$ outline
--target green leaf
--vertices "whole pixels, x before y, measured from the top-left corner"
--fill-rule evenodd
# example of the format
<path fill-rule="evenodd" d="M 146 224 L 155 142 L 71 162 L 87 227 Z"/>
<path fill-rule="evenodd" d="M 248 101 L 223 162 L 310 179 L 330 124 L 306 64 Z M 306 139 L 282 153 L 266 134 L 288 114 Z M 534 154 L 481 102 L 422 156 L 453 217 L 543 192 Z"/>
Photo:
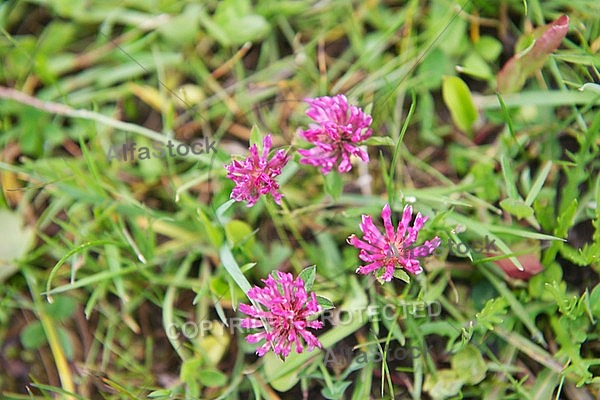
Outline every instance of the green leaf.
<path fill-rule="evenodd" d="M 460 72 L 468 74 L 482 80 L 490 80 L 494 78 L 494 74 L 490 67 L 483 58 L 479 54 L 475 52 L 471 52 L 464 59 L 462 67 L 460 68 Z"/>
<path fill-rule="evenodd" d="M 180 380 L 187 385 L 187 395 L 191 398 L 199 398 L 200 394 L 200 388 L 198 376 L 200 370 L 202 366 L 202 359 L 198 357 L 185 360 L 182 364 L 180 374 Z"/>
<path fill-rule="evenodd" d="M 459 373 L 464 378 L 466 383 L 474 385 L 480 382 L 486 377 L 487 367 L 479 349 L 477 349 L 473 344 L 468 344 L 455 355 L 452 358 L 451 363 L 452 369 Z"/>
<path fill-rule="evenodd" d="M 253 230 L 247 223 L 240 220 L 232 220 L 225 225 L 225 232 L 231 246 L 234 247 L 244 245 L 244 247 L 252 246 L 254 242 Z"/>
<path fill-rule="evenodd" d="M 65 329 L 61 327 L 57 327 L 57 333 L 58 339 L 63 350 L 66 358 L 70 361 L 72 361 L 74 357 L 74 349 L 73 344 L 68 333 Z"/>
<path fill-rule="evenodd" d="M 586 83 L 579 88 L 577 89 L 580 91 L 589 91 L 596 94 L 600 94 L 600 85 L 593 83 Z"/>
<path fill-rule="evenodd" d="M 457 127 L 470 134 L 472 131 L 472 125 L 476 120 L 478 115 L 470 90 L 464 81 L 457 77 L 449 76 L 443 77 L 442 92 L 444 102 L 450 111 L 453 120 Z"/>
<path fill-rule="evenodd" d="M 73 298 L 65 295 L 61 295 L 54 298 L 54 302 L 46 306 L 47 313 L 51 316 L 54 321 L 59 321 L 67 319 L 76 311 L 77 301 Z"/>
<path fill-rule="evenodd" d="M 2 227 L 2 233 L 0 241 L 0 283 L 2 283 L 9 277 L 19 270 L 16 261 L 26 255 L 33 242 L 35 235 L 34 230 L 26 226 L 20 215 L 6 210 L 0 210 L 0 227 Z"/>
<path fill-rule="evenodd" d="M 251 130 L 250 137 L 249 145 L 252 146 L 252 145 L 256 145 L 258 150 L 262 150 L 262 142 L 263 140 L 262 135 L 259 129 L 256 125 L 253 125 Z"/>
<path fill-rule="evenodd" d="M 599 284 L 595 286 L 595 287 L 592 291 L 589 297 L 589 301 L 591 310 L 593 316 L 597 318 L 600 318 L 600 284 Z"/>
<path fill-rule="evenodd" d="M 325 190 L 335 201 L 339 198 L 343 191 L 344 185 L 343 180 L 341 174 L 336 171 L 332 171 L 325 176 Z"/>
<path fill-rule="evenodd" d="M 477 323 L 483 327 L 488 330 L 493 330 L 495 325 L 502 324 L 507 313 L 506 309 L 508 305 L 505 299 L 498 297 L 500 298 L 496 298 L 488 300 L 483 308 L 480 312 L 476 314 Z"/>
<path fill-rule="evenodd" d="M 304 281 L 304 286 L 306 291 L 309 292 L 312 287 L 315 279 L 316 271 L 316 266 L 314 265 L 306 268 L 302 270 L 298 276 Z"/>
<path fill-rule="evenodd" d="M 386 136 L 373 136 L 361 143 L 363 144 L 373 146 L 391 146 L 391 147 L 395 146 L 394 140 L 390 137 Z"/>
<path fill-rule="evenodd" d="M 490 36 L 482 36 L 474 45 L 476 52 L 485 60 L 490 62 L 496 60 L 502 51 L 503 47 L 502 43 L 494 37 Z"/>
<path fill-rule="evenodd" d="M 213 224 L 205 213 L 198 207 L 197 212 L 201 222 L 201 224 L 205 231 L 210 241 L 213 246 L 218 247 L 222 245 L 223 241 L 223 235 L 221 231 Z"/>
<path fill-rule="evenodd" d="M 260 40 L 270 31 L 270 26 L 267 20 L 263 16 L 252 13 L 250 1 L 246 0 L 223 0 L 218 3 L 214 18 L 214 21 L 225 35 L 230 43 L 239 45 L 249 42 Z M 227 46 L 229 43 L 222 43 Z"/>
<path fill-rule="evenodd" d="M 533 208 L 524 203 L 522 200 L 514 199 L 508 198 L 510 199 L 505 199 L 500 202 L 500 206 L 506 211 L 515 216 L 519 219 L 527 218 L 533 216 L 534 212 Z"/>
<path fill-rule="evenodd" d="M 209 387 L 219 387 L 224 386 L 227 382 L 227 376 L 220 371 L 216 369 L 205 369 L 201 370 L 197 373 L 198 381 L 203 385 Z"/>
<path fill-rule="evenodd" d="M 43 327 L 40 321 L 31 321 L 21 332 L 20 335 L 20 339 L 23 346 L 28 349 L 37 349 L 44 344 L 48 342 L 47 341 Z"/>
<path fill-rule="evenodd" d="M 531 188 L 525 200 L 525 204 L 528 206 L 531 206 L 539 193 L 549 173 L 552 166 L 552 162 L 548 160 L 536 179 Z"/>
<path fill-rule="evenodd" d="M 394 270 L 394 277 L 403 281 L 407 283 L 410 283 L 410 276 L 402 269 L 398 269 L 398 268 Z"/>
<path fill-rule="evenodd" d="M 202 11 L 202 7 L 198 4 L 188 4 L 180 15 L 173 16 L 165 23 L 160 25 L 157 30 L 171 45 L 183 46 L 197 41 L 197 37 L 199 30 L 200 18 Z M 187 27 L 184 29 L 181 27 Z"/>
<path fill-rule="evenodd" d="M 434 400 L 447 398 L 457 394 L 464 383 L 464 379 L 461 375 L 462 373 L 454 370 L 446 369 L 436 371 L 438 372 L 434 375 L 429 373 L 426 377 L 423 389 L 429 393 Z"/>
<path fill-rule="evenodd" d="M 250 283 L 248 281 L 241 271 L 239 266 L 235 260 L 231 251 L 228 246 L 222 246 L 220 250 L 220 257 L 226 270 L 234 280 L 238 286 L 242 289 L 243 292 L 247 294 L 251 287 Z"/>
<path fill-rule="evenodd" d="M 339 399 L 343 398 L 344 392 L 352 383 L 351 381 L 337 381 L 332 384 L 331 387 L 325 387 L 321 392 L 323 396 L 327 399 Z"/>
<path fill-rule="evenodd" d="M 335 308 L 335 307 L 332 301 L 322 296 L 316 295 L 316 298 L 318 303 L 322 308 L 323 310 L 327 310 Z"/>

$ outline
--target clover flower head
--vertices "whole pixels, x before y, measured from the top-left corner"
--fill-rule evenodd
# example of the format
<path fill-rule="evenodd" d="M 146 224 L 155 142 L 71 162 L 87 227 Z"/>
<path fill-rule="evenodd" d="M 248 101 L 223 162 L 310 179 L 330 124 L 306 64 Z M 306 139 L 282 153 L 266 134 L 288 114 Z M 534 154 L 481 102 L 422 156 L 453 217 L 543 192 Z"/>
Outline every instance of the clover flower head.
<path fill-rule="evenodd" d="M 303 280 L 299 277 L 294 280 L 292 274 L 277 271 L 277 280 L 271 275 L 266 279 L 261 280 L 265 283 L 265 288 L 254 287 L 247 292 L 249 298 L 263 306 L 259 308 L 253 305 L 240 304 L 239 310 L 252 318 L 244 318 L 241 323 L 241 328 L 257 328 L 263 331 L 246 336 L 247 343 L 255 343 L 264 340 L 265 342 L 255 352 L 260 356 L 264 356 L 272 347 L 275 353 L 284 357 L 289 356 L 293 343 L 298 354 L 304 350 L 304 341 L 308 351 L 323 347 L 317 338 L 308 328 L 319 329 L 323 326 L 321 321 L 309 319 L 318 314 L 323 308 L 318 304 L 314 291 L 309 297 L 305 289 Z"/>
<path fill-rule="evenodd" d="M 235 160 L 230 164 L 224 166 L 228 172 L 227 177 L 233 180 L 236 185 L 231 194 L 230 198 L 239 201 L 247 200 L 247 207 L 254 206 L 260 195 L 271 194 L 277 204 L 281 204 L 282 195 L 278 192 L 279 186 L 275 179 L 289 160 L 285 150 L 278 150 L 274 156 L 269 160 L 268 157 L 272 144 L 272 140 L 271 135 L 266 135 L 263 140 L 263 146 L 262 155 L 259 155 L 256 143 L 249 148 L 250 154 L 245 160 L 239 161 Z"/>
<path fill-rule="evenodd" d="M 332 97 L 328 96 L 305 100 L 309 105 L 306 115 L 317 123 L 310 125 L 308 130 L 298 130 L 299 135 L 315 146 L 309 149 L 301 149 L 297 151 L 304 157 L 299 161 L 304 164 L 321 167 L 321 173 L 328 174 L 337 164 L 337 169 L 340 173 L 349 172 L 352 168 L 350 156 L 356 156 L 365 162 L 369 161 L 368 153 L 359 147 L 361 143 L 373 134 L 369 127 L 372 121 L 372 117 L 364 112 L 359 107 L 349 104 L 347 98 L 343 95 L 337 95 Z"/>
<path fill-rule="evenodd" d="M 360 274 L 368 274 L 376 271 L 376 276 L 383 281 L 390 281 L 393 277 L 396 268 L 402 268 L 414 274 L 420 274 L 423 270 L 419 261 L 414 255 L 414 250 L 412 246 L 416 241 L 419 232 L 428 218 L 418 213 L 415 219 L 413 226 L 409 226 L 412 218 L 412 207 L 408 204 L 404 209 L 402 218 L 395 232 L 391 220 L 391 210 L 389 204 L 385 204 L 381 214 L 384 224 L 385 234 L 381 233 L 373 224 L 371 216 L 363 215 L 362 222 L 359 226 L 363 234 L 362 241 L 353 234 L 348 237 L 347 242 L 360 250 L 358 258 L 367 263 L 355 271 Z M 418 247 L 419 256 L 428 256 L 442 243 L 438 236 Z"/>

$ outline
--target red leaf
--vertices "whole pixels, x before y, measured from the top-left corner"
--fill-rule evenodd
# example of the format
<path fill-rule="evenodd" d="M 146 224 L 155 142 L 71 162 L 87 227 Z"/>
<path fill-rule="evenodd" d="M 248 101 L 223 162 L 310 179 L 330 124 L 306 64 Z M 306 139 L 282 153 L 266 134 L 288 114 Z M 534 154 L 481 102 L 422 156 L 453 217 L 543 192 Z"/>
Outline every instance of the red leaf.
<path fill-rule="evenodd" d="M 509 258 L 496 260 L 493 262 L 500 267 L 509 277 L 517 279 L 528 280 L 533 276 L 537 274 L 543 270 L 543 267 L 539 260 L 538 256 L 532 253 L 521 255 L 516 257 L 524 268 L 521 272 L 514 263 Z"/>
<path fill-rule="evenodd" d="M 563 15 L 553 22 L 535 30 L 532 35 L 535 39 L 535 43 L 526 50 L 516 54 L 504 65 L 502 69 L 497 75 L 497 87 L 499 92 L 504 93 L 514 92 L 520 89 L 525 83 L 526 79 L 537 71 L 541 69 L 549 55 L 558 48 L 567 33 L 569 20 L 568 16 Z"/>

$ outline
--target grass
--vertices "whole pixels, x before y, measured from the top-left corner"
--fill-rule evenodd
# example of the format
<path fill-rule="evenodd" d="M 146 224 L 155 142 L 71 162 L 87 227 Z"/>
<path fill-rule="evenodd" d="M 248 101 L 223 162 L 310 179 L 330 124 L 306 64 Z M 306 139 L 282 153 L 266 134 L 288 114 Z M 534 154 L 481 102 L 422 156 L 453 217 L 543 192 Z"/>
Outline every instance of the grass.
<path fill-rule="evenodd" d="M 395 2 L 236 0 L 198 2 L 109 0 L 104 2 L 22 1 L 0 4 L 0 144 L 0 226 L 0 283 L 0 392 L 3 398 L 170 399 L 345 399 L 385 398 L 588 399 L 599 397 L 600 241 L 600 94 L 600 26 L 597 1 L 538 0 Z M 245 293 L 276 269 L 297 274 L 315 264 L 313 291 L 336 306 L 326 314 L 348 319 L 346 324 L 329 320 L 317 334 L 324 350 L 291 355 L 283 362 L 271 352 L 260 358 L 241 332 L 221 324 L 242 315 L 237 305 L 250 302 Z M 361 262 L 345 238 L 359 231 L 360 215 L 369 214 L 380 228 L 382 206 L 389 201 L 397 223 L 406 204 L 430 218 L 419 235 L 419 242 L 439 236 L 443 243 L 471 244 L 486 237 L 496 242 L 498 252 L 443 253 L 421 261 L 426 272 L 383 284 L 354 272 Z M 303 98 L 343 94 L 373 116 L 373 138 L 368 141 L 369 163 L 354 162 L 351 173 L 323 175 L 318 169 L 301 164 L 296 149 L 307 146 L 295 132 L 309 123 Z M 264 197 L 252 208 L 228 200 L 233 186 L 223 167 L 268 133 L 293 157 L 278 179 L 285 200 L 280 207 Z M 531 31 L 564 15 L 569 17 L 567 34 L 518 88 L 498 94 L 496 90 L 499 70 L 516 52 L 533 45 Z M 151 148 L 153 141 L 188 143 L 200 137 L 216 141 L 217 153 L 134 160 L 107 160 L 108 149 L 131 142 Z M 417 357 L 393 358 L 397 349 L 421 349 Z M 418 313 L 427 304 L 439 306 L 440 313 Z"/>

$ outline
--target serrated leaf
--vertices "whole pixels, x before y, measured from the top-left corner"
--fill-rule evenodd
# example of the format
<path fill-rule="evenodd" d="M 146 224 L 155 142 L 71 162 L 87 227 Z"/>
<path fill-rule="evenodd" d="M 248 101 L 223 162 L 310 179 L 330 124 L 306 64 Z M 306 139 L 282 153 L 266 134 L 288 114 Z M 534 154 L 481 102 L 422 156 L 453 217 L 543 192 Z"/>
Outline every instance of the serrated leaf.
<path fill-rule="evenodd" d="M 502 298 L 495 298 L 487 301 L 483 309 L 478 313 L 476 313 L 476 317 L 478 324 L 479 324 L 488 330 L 493 330 L 495 325 L 501 324 L 504 320 L 507 313 L 506 309 L 509 304 Z"/>

